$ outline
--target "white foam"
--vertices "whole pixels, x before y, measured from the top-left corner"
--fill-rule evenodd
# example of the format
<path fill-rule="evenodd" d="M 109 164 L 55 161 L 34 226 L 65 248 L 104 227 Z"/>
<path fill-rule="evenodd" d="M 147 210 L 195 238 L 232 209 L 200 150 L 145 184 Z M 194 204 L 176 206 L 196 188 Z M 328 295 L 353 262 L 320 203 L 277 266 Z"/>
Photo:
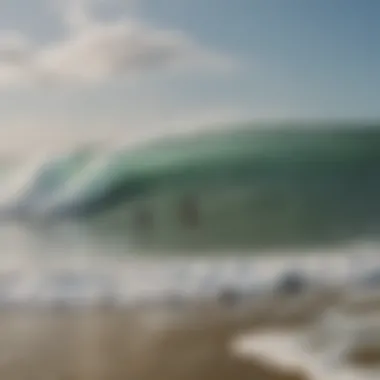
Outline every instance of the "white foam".
<path fill-rule="evenodd" d="M 318 352 L 309 352 L 306 347 L 300 344 L 302 337 L 302 333 L 297 334 L 289 332 L 272 332 L 270 333 L 257 333 L 250 335 L 245 335 L 237 338 L 231 345 L 232 352 L 236 355 L 246 357 L 258 357 L 277 367 L 285 369 L 294 369 L 301 368 L 308 377 L 312 380 L 374 380 L 379 378 L 380 374 L 380 370 L 357 369 L 351 366 L 344 366 L 341 361 L 333 361 L 334 357 L 334 353 L 330 351 Z"/>
<path fill-rule="evenodd" d="M 265 359 L 273 365 L 287 369 L 296 368 L 302 368 L 307 375 L 314 380 L 350 380 L 358 379 L 369 380 L 378 379 L 380 375 L 380 365 L 369 369 L 355 367 L 349 360 L 349 355 L 356 352 L 380 352 L 380 312 L 370 310 L 359 313 L 353 313 L 345 308 L 347 300 L 342 301 L 321 315 L 320 320 L 306 328 L 301 328 L 296 331 L 268 331 L 242 335 L 232 342 L 231 348 L 234 353 L 245 357 L 259 357 Z"/>
<path fill-rule="evenodd" d="M 201 294 L 212 295 L 226 288 L 232 288 L 242 292 L 266 288 L 270 293 L 277 278 L 283 273 L 296 270 L 325 284 L 335 284 L 337 279 L 327 275 L 321 264 L 319 271 L 311 270 L 303 258 L 290 260 L 286 257 L 278 258 L 239 257 L 231 258 L 204 257 L 180 258 L 161 257 L 157 258 L 115 257 L 93 257 L 82 255 L 43 257 L 38 260 L 22 255 L 4 255 L 1 259 L 3 266 L 0 274 L 1 292 L 1 300 L 14 297 L 22 288 L 31 300 L 46 297 L 50 299 L 66 297 L 69 302 L 73 293 L 80 294 L 82 298 L 100 299 L 104 294 L 124 301 L 140 297 L 157 297 L 173 294 L 189 297 Z M 332 274 L 335 270 L 331 263 L 342 263 L 325 256 L 324 262 Z M 351 272 L 346 270 L 345 276 L 340 276 L 343 283 L 351 281 Z M 373 261 L 372 266 L 380 265 L 380 260 Z M 59 281 L 66 275 L 67 282 Z M 337 265 L 337 272 L 341 272 L 341 267 Z M 349 264 L 343 264 L 349 269 Z M 346 257 L 347 262 L 351 259 Z"/>

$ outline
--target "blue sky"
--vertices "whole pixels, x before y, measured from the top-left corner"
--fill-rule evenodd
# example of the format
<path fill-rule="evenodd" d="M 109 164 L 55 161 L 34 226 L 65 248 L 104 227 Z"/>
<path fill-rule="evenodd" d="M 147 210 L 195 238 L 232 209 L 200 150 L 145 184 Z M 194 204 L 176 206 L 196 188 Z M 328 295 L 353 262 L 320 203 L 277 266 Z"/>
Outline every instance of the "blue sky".
<path fill-rule="evenodd" d="M 380 48 L 378 42 L 380 34 L 380 3 L 375 0 L 206 0 L 2 0 L 0 7 L 0 112 L 2 124 L 0 138 L 2 150 L 28 150 L 57 147 L 90 140 L 131 141 L 148 136 L 198 128 L 224 121 L 231 122 L 249 119 L 276 118 L 380 118 Z"/>

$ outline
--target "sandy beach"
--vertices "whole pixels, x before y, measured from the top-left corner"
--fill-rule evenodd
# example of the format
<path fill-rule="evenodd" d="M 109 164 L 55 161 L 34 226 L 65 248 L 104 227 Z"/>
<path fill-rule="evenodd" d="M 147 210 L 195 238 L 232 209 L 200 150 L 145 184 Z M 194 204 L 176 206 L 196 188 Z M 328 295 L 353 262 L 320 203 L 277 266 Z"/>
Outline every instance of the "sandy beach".
<path fill-rule="evenodd" d="M 333 297 L 314 296 L 301 302 L 302 308 L 296 306 L 301 303 L 282 299 L 263 300 L 242 308 L 208 303 L 176 313 L 163 312 L 160 319 L 150 308 L 131 310 L 114 307 L 92 309 L 20 310 L 3 310 L 0 315 L 0 377 L 9 380 L 49 380 L 53 379 L 88 380 L 220 380 L 304 380 L 308 379 L 300 368 L 282 369 L 268 364 L 265 358 L 241 358 L 231 353 L 230 344 L 233 338 L 242 332 L 260 330 L 274 326 L 288 328 L 311 320 L 331 304 Z"/>
<path fill-rule="evenodd" d="M 83 315 L 74 313 L 44 316 L 40 315 L 18 317 L 11 315 L 1 317 L 1 349 L 0 378 L 12 380 L 20 379 L 40 380 L 44 379 L 113 380 L 129 379 L 140 380 L 202 380 L 223 379 L 298 380 L 307 379 L 298 371 L 281 371 L 271 367 L 262 360 L 240 359 L 231 355 L 228 349 L 228 344 L 234 333 L 234 329 L 228 326 L 203 329 L 191 327 L 161 329 L 144 328 L 133 316 L 120 312 L 100 312 Z"/>
<path fill-rule="evenodd" d="M 35 307 L 9 308 L 0 310 L 0 377 L 9 380 L 67 380 L 236 380 L 321 380 L 327 377 L 311 375 L 313 355 L 298 353 L 292 365 L 280 365 L 285 356 L 279 348 L 284 345 L 267 339 L 279 332 L 285 336 L 290 336 L 319 323 L 327 311 L 335 309 L 348 310 L 356 318 L 357 310 L 354 302 L 340 293 L 329 290 L 289 296 L 272 294 L 249 302 L 210 300 L 196 301 L 172 308 L 168 306 L 148 305 L 129 308 L 108 304 L 101 307 L 61 307 L 57 308 Z M 359 350 L 347 359 L 365 366 L 372 366 L 380 362 L 379 347 L 371 351 Z M 230 349 L 239 336 L 253 336 L 248 343 L 253 348 L 243 355 Z M 356 304 L 367 311 L 369 304 L 377 304 L 377 298 L 371 301 L 368 297 Z"/>

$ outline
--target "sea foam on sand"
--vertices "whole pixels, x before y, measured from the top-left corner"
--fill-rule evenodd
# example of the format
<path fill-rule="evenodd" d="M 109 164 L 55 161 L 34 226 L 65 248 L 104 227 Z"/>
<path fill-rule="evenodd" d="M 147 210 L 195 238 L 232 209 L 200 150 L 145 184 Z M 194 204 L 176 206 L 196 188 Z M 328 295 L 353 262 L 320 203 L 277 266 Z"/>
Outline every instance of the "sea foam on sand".
<path fill-rule="evenodd" d="M 235 355 L 244 357 L 263 358 L 271 366 L 284 369 L 301 368 L 303 373 L 311 380 L 374 380 L 380 378 L 380 316 L 378 292 L 371 291 L 367 292 L 343 293 L 336 303 L 325 309 L 312 323 L 290 329 L 277 328 L 255 330 L 250 334 L 244 332 L 231 341 L 231 350 Z"/>

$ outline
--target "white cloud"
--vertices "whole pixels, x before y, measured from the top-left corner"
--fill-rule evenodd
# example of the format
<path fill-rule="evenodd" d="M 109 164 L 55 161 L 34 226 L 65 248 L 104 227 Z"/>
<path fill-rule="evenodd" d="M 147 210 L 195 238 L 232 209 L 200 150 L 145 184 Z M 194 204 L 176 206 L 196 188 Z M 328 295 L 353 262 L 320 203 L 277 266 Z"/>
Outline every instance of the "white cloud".
<path fill-rule="evenodd" d="M 187 36 L 177 31 L 157 29 L 137 20 L 124 19 L 106 23 L 99 21 L 93 17 L 89 11 L 89 1 L 83 0 L 60 0 L 60 5 L 62 21 L 67 30 L 66 38 L 44 46 L 35 46 L 22 35 L 15 33 L 0 33 L 0 86 L 11 85 L 21 85 L 29 83 L 56 84 L 97 84 L 115 78 L 141 74 L 148 70 L 173 70 L 178 68 L 201 67 L 208 67 L 214 69 L 230 69 L 233 65 L 232 60 L 219 54 L 211 52 L 194 42 Z"/>
<path fill-rule="evenodd" d="M 107 25 L 97 25 L 83 31 L 74 37 L 39 53 L 35 60 L 36 66 L 41 69 L 41 74 L 45 75 L 50 79 L 60 81 L 70 81 L 96 82 L 116 76 L 139 72 L 150 69 L 175 67 L 179 63 L 185 63 L 187 59 L 201 59 L 202 51 L 192 44 L 186 37 L 176 33 L 163 31 L 155 31 L 143 25 L 136 23 L 119 22 Z"/>
<path fill-rule="evenodd" d="M 94 2 L 94 0 L 56 0 L 57 9 L 62 19 L 62 21 L 69 30 L 76 31 L 87 28 L 92 25 L 95 21 L 90 11 L 90 7 Z"/>
<path fill-rule="evenodd" d="M 30 64 L 34 54 L 33 49 L 30 43 L 26 38 L 26 37 L 18 33 L 5 32 L 0 34 L 0 85 L 9 84 L 21 83 L 28 79 L 29 79 Z"/>

